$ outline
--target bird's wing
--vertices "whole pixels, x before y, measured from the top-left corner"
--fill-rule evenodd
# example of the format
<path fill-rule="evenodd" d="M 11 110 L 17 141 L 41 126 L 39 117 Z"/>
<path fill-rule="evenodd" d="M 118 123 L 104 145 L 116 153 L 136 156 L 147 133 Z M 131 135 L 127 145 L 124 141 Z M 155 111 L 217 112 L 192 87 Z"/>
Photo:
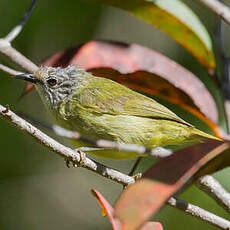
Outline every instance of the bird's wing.
<path fill-rule="evenodd" d="M 175 114 L 164 106 L 152 99 L 129 89 L 128 88 L 108 79 L 100 78 L 95 80 L 88 85 L 88 87 L 85 87 L 73 96 L 72 100 L 77 100 L 80 105 L 85 108 L 94 112 L 102 114 L 121 115 L 126 115 L 142 117 L 147 117 L 151 118 L 171 120 L 192 126 L 180 118 Z"/>

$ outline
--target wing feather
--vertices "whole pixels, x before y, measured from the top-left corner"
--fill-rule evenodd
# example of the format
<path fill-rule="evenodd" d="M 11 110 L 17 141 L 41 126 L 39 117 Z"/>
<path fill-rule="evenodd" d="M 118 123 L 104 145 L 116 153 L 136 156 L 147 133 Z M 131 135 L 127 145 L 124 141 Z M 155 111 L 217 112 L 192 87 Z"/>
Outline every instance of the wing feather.
<path fill-rule="evenodd" d="M 86 86 L 76 94 L 74 95 L 73 99 L 78 101 L 81 105 L 83 107 L 94 112 L 103 114 L 120 115 L 128 115 L 133 116 L 154 118 L 158 119 L 171 120 L 191 126 L 191 125 L 180 118 L 174 113 L 165 107 L 154 100 L 148 97 L 133 91 L 128 88 L 113 81 L 108 79 L 95 77 L 91 81 L 87 88 Z"/>

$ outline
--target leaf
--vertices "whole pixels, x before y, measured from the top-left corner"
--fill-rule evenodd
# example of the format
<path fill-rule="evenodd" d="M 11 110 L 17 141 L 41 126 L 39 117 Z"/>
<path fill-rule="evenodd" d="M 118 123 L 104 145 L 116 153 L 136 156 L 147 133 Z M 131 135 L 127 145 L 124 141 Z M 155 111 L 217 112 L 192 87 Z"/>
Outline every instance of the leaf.
<path fill-rule="evenodd" d="M 202 82 L 192 73 L 165 56 L 157 52 L 147 48 L 134 44 L 129 45 L 121 43 L 101 41 L 92 41 L 81 46 L 57 53 L 48 59 L 44 64 L 46 65 L 67 67 L 70 64 L 74 64 L 82 67 L 99 76 L 110 78 L 135 90 L 141 91 L 150 95 L 154 95 L 167 100 L 178 105 L 196 116 L 207 124 L 217 136 L 221 136 L 219 128 L 214 122 L 218 122 L 218 113 L 216 105 L 211 95 Z"/>
<path fill-rule="evenodd" d="M 210 141 L 208 142 L 196 145 L 177 151 L 172 155 L 158 162 L 142 176 L 145 177 L 127 188 L 121 196 L 115 206 L 115 216 L 121 220 L 122 224 L 122 230 L 136 229 L 158 211 L 161 206 L 176 192 L 189 182 L 191 183 L 196 177 L 194 177 L 195 174 L 200 176 L 206 173 L 211 173 L 230 164 L 230 144 L 214 141 Z"/>
<path fill-rule="evenodd" d="M 133 15 L 156 27 L 160 29 L 169 35 L 188 50 L 192 54 L 206 67 L 209 69 L 215 69 L 215 64 L 214 55 L 212 49 L 212 44 L 211 39 L 207 31 L 202 23 L 194 12 L 182 2 L 179 0 L 125 0 L 127 1 L 119 0 L 97 0 L 95 1 L 109 5 L 120 8 L 127 11 Z"/>
<path fill-rule="evenodd" d="M 25 88 L 24 89 L 22 94 L 20 95 L 19 100 L 20 100 L 26 95 L 31 92 L 34 88 L 34 87 L 33 83 L 29 83 L 31 82 L 27 83 Z"/>
<path fill-rule="evenodd" d="M 113 208 L 106 199 L 102 196 L 100 192 L 99 193 L 96 189 L 92 189 L 92 192 L 93 194 L 97 199 L 102 209 L 102 216 L 106 216 L 107 215 L 112 225 L 113 229 L 114 230 L 119 230 L 121 225 L 120 221 L 116 218 L 114 216 L 114 210 Z M 163 230 L 161 223 L 157 222 L 148 222 L 143 225 L 140 230 Z"/>
<path fill-rule="evenodd" d="M 92 188 L 92 193 L 97 199 L 102 209 L 102 216 L 108 216 L 109 219 L 112 225 L 113 229 L 114 230 L 119 230 L 121 224 L 119 220 L 113 216 L 114 209 L 113 208 L 109 203 L 97 190 L 93 189 Z"/>
<path fill-rule="evenodd" d="M 148 222 L 144 224 L 140 229 L 141 230 L 163 230 L 163 227 L 161 223 L 157 222 Z"/>

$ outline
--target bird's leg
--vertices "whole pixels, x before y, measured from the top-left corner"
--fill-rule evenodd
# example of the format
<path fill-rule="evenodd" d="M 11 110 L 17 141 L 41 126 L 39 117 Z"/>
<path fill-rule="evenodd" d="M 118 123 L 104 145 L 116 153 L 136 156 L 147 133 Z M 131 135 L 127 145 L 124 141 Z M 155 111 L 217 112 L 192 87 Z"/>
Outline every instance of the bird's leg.
<path fill-rule="evenodd" d="M 136 180 L 140 178 L 141 178 L 142 174 L 140 173 L 139 173 L 135 175 L 134 174 L 138 166 L 142 159 L 142 157 L 139 157 L 136 161 L 133 167 L 132 168 L 132 169 L 128 175 L 131 176 Z"/>
<path fill-rule="evenodd" d="M 135 162 L 135 163 L 132 168 L 129 174 L 127 174 L 135 179 L 135 181 L 141 178 L 142 177 L 142 173 L 138 173 L 134 175 L 135 172 L 138 166 L 142 159 L 142 157 L 139 157 Z M 127 187 L 127 185 L 124 185 L 123 187 L 124 191 Z"/>

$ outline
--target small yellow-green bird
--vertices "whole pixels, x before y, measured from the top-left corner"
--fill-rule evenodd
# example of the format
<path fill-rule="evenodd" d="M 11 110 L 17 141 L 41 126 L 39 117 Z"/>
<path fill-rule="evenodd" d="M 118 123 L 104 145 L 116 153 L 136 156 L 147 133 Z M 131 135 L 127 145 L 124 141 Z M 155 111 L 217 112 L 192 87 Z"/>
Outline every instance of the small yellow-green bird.
<path fill-rule="evenodd" d="M 108 79 L 94 76 L 83 69 L 70 64 L 67 68 L 40 67 L 34 74 L 23 74 L 16 77 L 34 83 L 35 87 L 44 103 L 51 112 L 57 124 L 69 130 L 80 132 L 84 136 L 96 139 L 105 139 L 123 143 L 142 145 L 149 148 L 153 148 L 161 146 L 184 144 L 185 142 L 196 141 L 203 139 L 213 139 L 220 140 L 219 138 L 212 136 L 197 129 L 190 124 L 183 120 L 174 113 L 154 100 L 136 92 L 120 84 Z M 116 159 L 131 159 L 140 156 L 140 154 L 131 153 L 119 151 L 95 151 L 90 153 L 102 157 Z"/>

